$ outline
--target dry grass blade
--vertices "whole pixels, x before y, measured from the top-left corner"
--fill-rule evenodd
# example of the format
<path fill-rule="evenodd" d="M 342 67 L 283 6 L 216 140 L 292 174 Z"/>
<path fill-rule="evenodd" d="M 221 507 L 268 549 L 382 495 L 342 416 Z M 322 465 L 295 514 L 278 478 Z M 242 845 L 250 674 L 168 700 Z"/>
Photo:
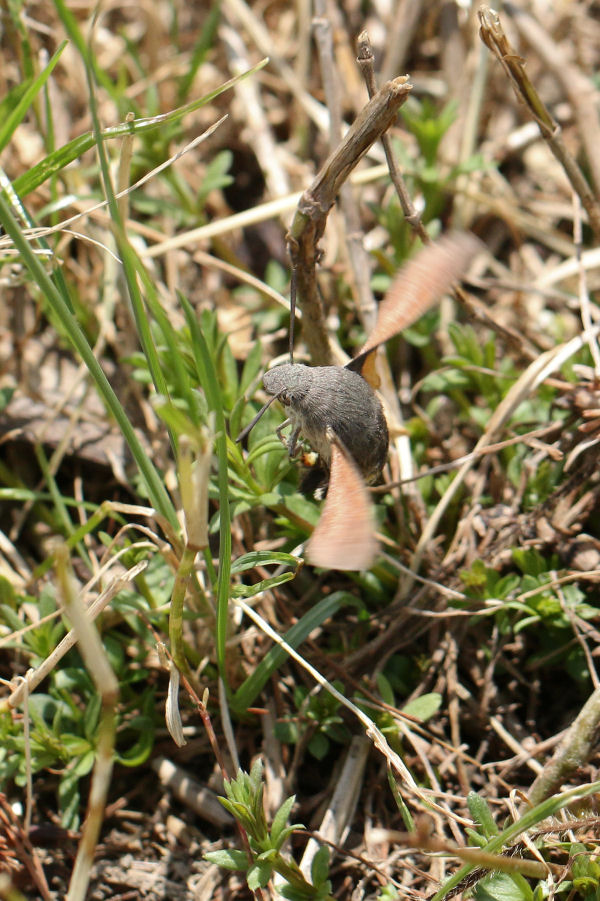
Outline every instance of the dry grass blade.
<path fill-rule="evenodd" d="M 318 830 L 319 838 L 337 845 L 343 838 L 344 833 L 351 823 L 360 794 L 370 745 L 363 735 L 353 737 L 337 779 L 337 783 Z M 314 857 L 320 846 L 319 842 L 313 838 L 307 844 L 299 867 L 307 879 L 309 878 Z"/>
<path fill-rule="evenodd" d="M 72 585 L 67 550 L 64 546 L 56 550 L 57 573 L 65 606 L 74 626 L 74 630 L 84 662 L 101 698 L 102 707 L 100 715 L 95 761 L 90 790 L 87 813 L 67 894 L 67 901 L 83 901 L 87 894 L 94 854 L 104 816 L 104 809 L 112 771 L 116 724 L 116 706 L 119 696 L 119 685 L 97 630 Z"/>

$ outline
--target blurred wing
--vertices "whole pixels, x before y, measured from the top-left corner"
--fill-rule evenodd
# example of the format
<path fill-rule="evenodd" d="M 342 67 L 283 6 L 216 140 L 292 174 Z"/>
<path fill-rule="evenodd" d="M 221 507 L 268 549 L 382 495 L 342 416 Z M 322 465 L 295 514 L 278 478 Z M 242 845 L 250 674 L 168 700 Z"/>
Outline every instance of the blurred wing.
<path fill-rule="evenodd" d="M 328 435 L 331 441 L 331 460 L 329 486 L 320 519 L 306 546 L 306 558 L 312 565 L 330 569 L 347 570 L 367 570 L 374 562 L 378 549 L 374 526 L 374 509 L 367 488 L 357 467 L 337 436 L 329 428 Z"/>
<path fill-rule="evenodd" d="M 358 355 L 348 364 L 348 368 L 358 372 L 371 383 L 370 374 L 374 369 L 371 353 L 380 345 L 418 320 L 452 285 L 464 273 L 470 262 L 482 245 L 473 235 L 466 233 L 451 233 L 434 243 L 423 248 L 415 257 L 402 267 L 391 284 L 379 308 L 376 326 Z"/>

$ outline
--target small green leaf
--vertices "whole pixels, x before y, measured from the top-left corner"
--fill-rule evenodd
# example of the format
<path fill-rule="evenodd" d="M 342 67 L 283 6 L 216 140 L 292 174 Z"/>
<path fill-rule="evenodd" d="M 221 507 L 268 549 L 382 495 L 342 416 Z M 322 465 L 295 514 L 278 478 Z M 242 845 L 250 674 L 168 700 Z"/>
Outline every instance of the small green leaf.
<path fill-rule="evenodd" d="M 476 887 L 473 894 L 477 901 L 532 901 L 532 892 L 526 880 L 518 874 L 511 874 L 499 872 L 487 877 L 480 883 Z"/>
<path fill-rule="evenodd" d="M 474 791 L 470 791 L 467 797 L 467 802 L 471 816 L 475 824 L 479 826 L 479 831 L 484 837 L 488 838 L 498 834 L 498 828 L 492 817 L 488 804 L 483 798 Z"/>
<path fill-rule="evenodd" d="M 273 872 L 273 868 L 269 862 L 255 863 L 248 869 L 247 876 L 247 883 L 249 888 L 253 891 L 266 887 L 271 878 Z"/>
<path fill-rule="evenodd" d="M 328 879 L 329 871 L 329 850 L 327 846 L 321 846 L 315 854 L 311 867 L 311 877 L 313 885 L 317 887 L 323 884 Z"/>
<path fill-rule="evenodd" d="M 276 851 L 280 851 L 282 847 L 289 837 L 296 831 L 305 829 L 304 825 L 300 823 L 294 823 L 286 827 L 280 832 L 278 840 L 276 844 Z"/>
<path fill-rule="evenodd" d="M 58 795 L 61 812 L 61 823 L 65 829 L 77 829 L 79 824 L 79 807 L 80 803 L 79 782 L 79 775 L 74 772 L 74 768 L 68 768 L 61 777 L 58 788 Z"/>
<path fill-rule="evenodd" d="M 247 832 L 252 833 L 254 828 L 254 823 L 246 805 L 244 804 L 221 797 L 217 798 L 224 808 L 237 820 L 238 820 Z"/>
<path fill-rule="evenodd" d="M 292 721 L 281 721 L 274 724 L 274 734 L 278 741 L 285 744 L 295 744 L 299 739 L 299 728 L 297 723 Z"/>
<path fill-rule="evenodd" d="M 293 806 L 295 802 L 295 795 L 292 795 L 283 802 L 273 819 L 271 830 L 271 835 L 274 842 L 277 843 L 280 833 L 284 829 Z"/>
<path fill-rule="evenodd" d="M 129 726 L 138 731 L 138 737 L 134 744 L 126 750 L 115 754 L 115 760 L 122 765 L 128 767 L 137 767 L 144 763 L 148 758 L 153 748 L 155 735 L 154 730 L 154 724 L 151 718 L 146 716 L 140 716 L 133 719 Z"/>
<path fill-rule="evenodd" d="M 481 833 L 470 827 L 467 827 L 465 830 L 470 845 L 475 847 L 484 848 L 487 844 L 487 839 Z"/>
<path fill-rule="evenodd" d="M 309 740 L 308 748 L 311 754 L 318 760 L 322 760 L 327 754 L 330 747 L 330 743 L 327 737 L 322 732 L 318 732 Z"/>
<path fill-rule="evenodd" d="M 7 386 L 0 389 L 0 411 L 4 410 L 10 401 L 16 388 Z"/>
<path fill-rule="evenodd" d="M 220 850 L 207 852 L 203 855 L 205 859 L 219 866 L 229 870 L 246 871 L 250 865 L 246 853 L 239 850 L 231 849 L 229 850 Z"/>
<path fill-rule="evenodd" d="M 68 752 L 69 758 L 77 757 L 82 758 L 90 752 L 90 742 L 85 738 L 77 734 L 62 732 L 60 737 L 61 743 L 65 751 Z M 80 773 L 80 775 L 86 775 L 89 770 Z M 92 765 L 93 763 L 93 751 L 92 754 Z"/>
<path fill-rule="evenodd" d="M 421 383 L 421 390 L 428 392 L 434 392 L 435 394 L 446 393 L 454 389 L 460 389 L 467 388 L 470 383 L 469 376 L 461 371 L 454 369 L 445 369 L 433 372 L 424 377 Z"/>
<path fill-rule="evenodd" d="M 403 713 L 413 716 L 423 721 L 425 721 L 432 717 L 440 709 L 442 702 L 442 696 L 436 692 L 432 692 L 416 698 L 407 704 L 402 710 Z"/>
<path fill-rule="evenodd" d="M 84 732 L 87 739 L 92 741 L 97 731 L 102 703 L 101 695 L 97 693 L 88 698 L 83 719 Z"/>
<path fill-rule="evenodd" d="M 248 598 L 253 597 L 262 592 L 271 589 L 294 579 L 296 574 L 288 572 L 280 574 L 276 576 L 262 580 L 250 586 L 242 585 L 233 586 L 230 594 L 234 597 Z"/>
<path fill-rule="evenodd" d="M 84 753 L 80 759 L 73 768 L 73 773 L 80 778 L 88 775 L 91 771 L 94 765 L 96 757 L 95 752 L 90 749 Z"/>
<path fill-rule="evenodd" d="M 234 178 L 228 173 L 231 166 L 233 155 L 229 150 L 224 150 L 219 153 L 207 164 L 205 172 L 196 201 L 200 210 L 204 205 L 206 197 L 212 190 L 218 190 L 231 184 Z M 257 342 L 258 349 L 261 349 L 260 342 Z"/>
<path fill-rule="evenodd" d="M 256 341 L 245 360 L 240 381 L 240 392 L 244 393 L 257 376 L 261 368 L 262 362 L 262 345 L 260 341 Z"/>
<path fill-rule="evenodd" d="M 379 672 L 376 677 L 377 686 L 382 700 L 387 704 L 391 706 L 395 706 L 395 699 L 393 690 L 389 681 L 383 673 Z"/>

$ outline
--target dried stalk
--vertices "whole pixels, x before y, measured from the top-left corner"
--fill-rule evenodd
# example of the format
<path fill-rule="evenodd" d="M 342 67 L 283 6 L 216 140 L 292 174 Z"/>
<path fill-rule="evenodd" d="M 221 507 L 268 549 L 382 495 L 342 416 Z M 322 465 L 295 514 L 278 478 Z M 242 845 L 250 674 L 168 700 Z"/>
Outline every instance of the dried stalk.
<path fill-rule="evenodd" d="M 68 550 L 65 544 L 56 550 L 57 578 L 60 592 L 69 617 L 72 622 L 84 663 L 101 698 L 101 708 L 96 746 L 96 755 L 88 803 L 88 808 L 67 895 L 67 901 L 83 901 L 87 894 L 94 854 L 103 820 L 106 799 L 112 772 L 116 725 L 116 707 L 119 696 L 119 686 L 96 627 L 74 588 L 69 565 Z"/>
<path fill-rule="evenodd" d="M 331 365 L 333 360 L 325 325 L 325 320 L 316 282 L 316 266 L 319 256 L 318 243 L 324 232 L 328 214 L 342 185 L 370 147 L 392 124 L 399 108 L 407 98 L 412 88 L 405 77 L 400 77 L 384 85 L 361 111 L 337 149 L 329 157 L 311 185 L 301 196 L 287 239 L 292 266 L 296 275 L 298 299 L 303 313 L 304 338 L 313 362 L 322 365 Z"/>
<path fill-rule="evenodd" d="M 366 736 L 361 734 L 353 736 L 336 782 L 336 786 L 324 812 L 318 832 L 318 840 L 312 837 L 307 844 L 300 864 L 300 868 L 306 879 L 310 878 L 312 863 L 323 839 L 334 844 L 338 844 L 343 841 L 345 833 L 353 819 L 364 778 L 364 773 L 371 745 Z"/>
<path fill-rule="evenodd" d="M 576 66 L 571 64 L 562 48 L 553 40 L 531 14 L 508 2 L 505 8 L 521 34 L 560 83 L 572 107 L 589 168 L 590 176 L 594 185 L 596 196 L 600 193 L 600 160 L 598 152 L 600 145 L 600 125 L 597 101 L 597 90 L 591 80 Z"/>
<path fill-rule="evenodd" d="M 381 138 L 391 178 L 398 196 L 405 219 L 425 244 L 429 243 L 430 239 L 422 223 L 421 218 L 412 201 L 395 157 L 389 136 L 384 133 Z M 374 96 L 376 89 L 374 70 L 374 56 L 371 43 L 366 29 L 359 36 L 357 41 L 358 49 L 357 59 L 363 74 L 370 98 Z"/>
<path fill-rule="evenodd" d="M 563 782 L 578 768 L 586 763 L 597 743 L 598 730 L 600 722 L 600 689 L 596 689 L 590 696 L 557 748 L 553 756 L 544 766 L 543 770 L 535 780 L 528 793 L 527 806 L 534 806 L 540 803 L 558 790 Z"/>
<path fill-rule="evenodd" d="M 552 118 L 525 71 L 524 61 L 517 54 L 505 35 L 498 14 L 488 7 L 482 7 L 478 13 L 480 24 L 480 36 L 483 42 L 499 60 L 508 76 L 518 97 L 524 102 L 538 125 L 541 134 L 555 157 L 563 168 L 574 190 L 578 194 L 585 209 L 596 241 L 600 241 L 600 208 L 593 194 L 577 163 L 564 144 L 560 127 Z"/>
<path fill-rule="evenodd" d="M 367 334 L 374 328 L 377 316 L 377 307 L 370 284 L 370 279 L 372 266 L 370 257 L 365 248 L 361 229 L 359 207 L 352 184 L 348 181 L 341 186 L 339 203 L 344 224 L 344 236 L 348 261 L 352 271 L 353 286 L 360 320 Z M 340 78 L 334 62 L 334 47 L 331 21 L 325 17 L 325 5 L 323 0 L 315 0 L 315 11 L 320 18 L 313 20 L 316 42 L 318 50 L 324 90 L 331 119 L 330 147 L 332 152 L 342 139 L 342 122 L 340 92 L 338 88 Z M 370 98 L 376 92 L 376 87 L 368 93 Z"/>

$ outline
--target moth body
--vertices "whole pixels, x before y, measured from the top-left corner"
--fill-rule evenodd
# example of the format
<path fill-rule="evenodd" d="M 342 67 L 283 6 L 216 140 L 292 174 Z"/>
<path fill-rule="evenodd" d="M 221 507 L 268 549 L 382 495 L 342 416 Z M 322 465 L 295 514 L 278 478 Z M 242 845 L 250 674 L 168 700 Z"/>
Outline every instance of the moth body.
<path fill-rule="evenodd" d="M 387 457 L 389 440 L 387 424 L 382 406 L 374 391 L 361 375 L 346 368 L 337 366 L 311 367 L 301 364 L 284 364 L 264 374 L 264 386 L 269 394 L 276 395 L 286 409 L 292 428 L 289 449 L 293 452 L 296 438 L 301 435 L 321 458 L 327 469 L 331 463 L 331 442 L 328 436 L 328 430 L 332 431 L 352 457 L 366 482 L 373 483 L 379 478 Z"/>
<path fill-rule="evenodd" d="M 481 244 L 472 235 L 453 233 L 424 248 L 398 272 L 379 307 L 377 322 L 357 356 L 345 367 L 313 367 L 291 363 L 274 368 L 264 375 L 264 387 L 271 397 L 236 439 L 242 441 L 273 401 L 278 399 L 287 410 L 288 418 L 278 430 L 291 423 L 292 429 L 287 445 L 290 455 L 294 457 L 300 435 L 319 456 L 314 466 L 308 467 L 299 487 L 306 493 L 327 492 L 320 519 L 306 546 L 306 559 L 315 566 L 344 570 L 365 570 L 373 564 L 378 552 L 373 504 L 365 483 L 374 483 L 379 479 L 387 457 L 389 438 L 383 407 L 368 381 L 374 382 L 374 351 L 392 337 L 411 325 L 439 299 L 465 271 Z"/>

